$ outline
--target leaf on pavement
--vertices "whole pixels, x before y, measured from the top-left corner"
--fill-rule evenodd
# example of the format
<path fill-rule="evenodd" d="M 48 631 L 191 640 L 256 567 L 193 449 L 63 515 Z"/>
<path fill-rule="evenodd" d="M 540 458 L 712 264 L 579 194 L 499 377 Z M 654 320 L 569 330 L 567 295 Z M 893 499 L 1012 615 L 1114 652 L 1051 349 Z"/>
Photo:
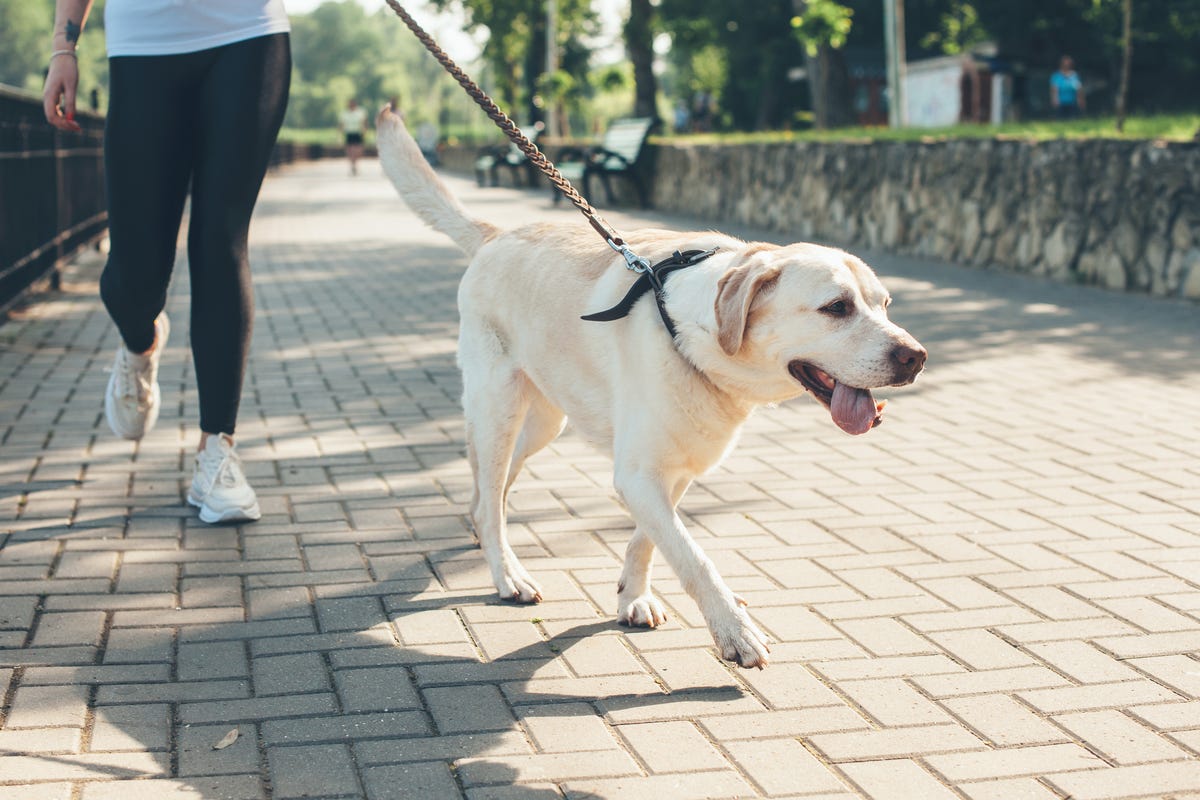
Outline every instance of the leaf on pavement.
<path fill-rule="evenodd" d="M 222 750 L 233 744 L 239 738 L 239 732 L 238 728 L 233 728 L 213 746 L 213 750 Z"/>

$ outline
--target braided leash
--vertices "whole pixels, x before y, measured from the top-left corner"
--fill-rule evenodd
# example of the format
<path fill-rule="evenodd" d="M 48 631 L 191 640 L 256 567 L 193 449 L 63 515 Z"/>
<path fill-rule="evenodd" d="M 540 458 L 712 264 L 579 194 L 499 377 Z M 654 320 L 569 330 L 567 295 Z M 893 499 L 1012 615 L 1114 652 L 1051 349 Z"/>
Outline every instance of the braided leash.
<path fill-rule="evenodd" d="M 554 165 L 478 85 L 443 51 L 437 43 L 408 13 L 396 0 L 384 0 L 387 4 L 438 61 L 446 69 L 505 134 L 521 151 L 582 214 L 611 247 L 625 258 L 628 268 L 636 272 L 644 272 L 652 266 L 648 260 L 634 254 L 611 226 L 601 218 L 585 199 Z"/>

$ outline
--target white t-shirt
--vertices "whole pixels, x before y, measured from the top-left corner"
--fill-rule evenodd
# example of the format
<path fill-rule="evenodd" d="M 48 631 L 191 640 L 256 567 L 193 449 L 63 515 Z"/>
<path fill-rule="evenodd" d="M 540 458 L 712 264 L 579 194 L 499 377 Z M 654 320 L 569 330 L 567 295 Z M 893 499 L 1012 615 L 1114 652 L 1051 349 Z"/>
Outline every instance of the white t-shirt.
<path fill-rule="evenodd" d="M 123 56 L 167 55 L 194 52 L 262 36 L 290 31 L 290 25 L 282 0 L 108 0 L 105 9 L 107 52 L 110 57 Z"/>
<path fill-rule="evenodd" d="M 339 120 L 344 132 L 353 133 L 362 133 L 365 127 L 367 116 L 367 110 L 360 106 L 353 109 L 348 108 L 341 111 L 339 115 Z"/>

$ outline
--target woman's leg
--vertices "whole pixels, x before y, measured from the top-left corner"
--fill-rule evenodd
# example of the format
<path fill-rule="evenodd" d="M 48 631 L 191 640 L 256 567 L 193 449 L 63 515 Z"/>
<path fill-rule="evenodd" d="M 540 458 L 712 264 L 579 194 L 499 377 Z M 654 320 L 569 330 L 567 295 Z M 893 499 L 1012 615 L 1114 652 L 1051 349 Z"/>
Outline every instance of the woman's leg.
<path fill-rule="evenodd" d="M 192 296 L 191 309 L 191 339 L 199 395 L 201 431 L 207 434 L 234 433 L 253 321 L 253 295 L 247 253 L 248 225 L 286 107 L 291 68 L 288 34 L 276 34 L 227 45 L 216 49 L 195 99 L 199 110 L 188 246 Z"/>
<path fill-rule="evenodd" d="M 128 349 L 141 354 L 153 347 L 155 335 L 154 320 L 163 309 L 175 257 L 175 247 L 191 170 L 195 122 L 189 102 L 195 63 L 185 56 L 118 57 L 110 60 L 110 101 L 105 130 L 105 165 L 111 251 L 100 281 L 101 296 Z"/>

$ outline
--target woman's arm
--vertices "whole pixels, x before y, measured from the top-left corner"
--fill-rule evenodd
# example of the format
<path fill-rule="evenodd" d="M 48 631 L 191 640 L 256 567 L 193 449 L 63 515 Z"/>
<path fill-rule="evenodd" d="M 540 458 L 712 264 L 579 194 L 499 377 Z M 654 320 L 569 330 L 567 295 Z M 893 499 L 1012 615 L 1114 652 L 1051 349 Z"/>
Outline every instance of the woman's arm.
<path fill-rule="evenodd" d="M 43 96 L 43 107 L 47 122 L 62 130 L 79 131 L 80 127 L 74 120 L 76 108 L 76 94 L 79 76 L 75 52 L 78 41 L 94 0 L 57 0 L 50 61 Z"/>

